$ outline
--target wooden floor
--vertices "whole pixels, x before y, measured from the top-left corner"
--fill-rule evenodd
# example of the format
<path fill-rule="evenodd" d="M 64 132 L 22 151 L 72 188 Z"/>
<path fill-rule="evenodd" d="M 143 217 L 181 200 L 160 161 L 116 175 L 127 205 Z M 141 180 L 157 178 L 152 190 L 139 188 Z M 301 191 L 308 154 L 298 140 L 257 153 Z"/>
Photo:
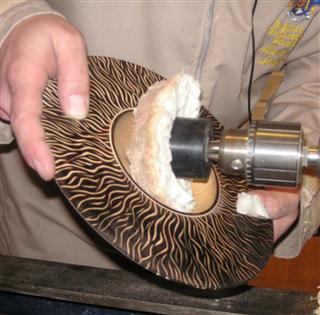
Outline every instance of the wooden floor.
<path fill-rule="evenodd" d="M 300 255 L 296 258 L 292 259 L 278 259 L 272 256 L 266 267 L 260 275 L 249 283 L 251 285 L 260 287 L 281 289 L 294 291 L 317 292 L 320 290 L 316 288 L 320 285 L 320 237 L 313 237 L 308 241 Z"/>

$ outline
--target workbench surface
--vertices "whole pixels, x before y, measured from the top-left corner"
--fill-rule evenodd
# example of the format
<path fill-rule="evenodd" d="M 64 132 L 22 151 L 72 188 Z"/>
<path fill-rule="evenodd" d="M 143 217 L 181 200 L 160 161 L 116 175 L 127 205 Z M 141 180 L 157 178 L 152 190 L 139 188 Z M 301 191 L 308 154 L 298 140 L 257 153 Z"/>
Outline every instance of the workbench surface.
<path fill-rule="evenodd" d="M 183 286 L 167 281 L 137 267 L 135 271 L 112 270 L 51 262 L 4 256 L 0 256 L 0 290 L 5 298 L 13 298 L 8 292 L 16 294 L 17 298 L 22 294 L 32 297 L 48 298 L 62 306 L 67 301 L 77 303 L 88 310 L 97 307 L 107 307 L 106 312 L 101 314 L 117 314 L 115 313 L 108 313 L 108 309 L 129 310 L 130 314 L 141 313 L 183 315 L 220 314 L 304 314 L 312 314 L 317 306 L 317 301 L 312 298 L 312 294 L 297 292 L 280 291 L 266 288 L 256 288 L 244 286 L 233 290 L 221 291 L 202 291 Z M 89 312 L 85 314 L 99 314 Z M 11 314 L 7 310 L 6 314 Z"/>

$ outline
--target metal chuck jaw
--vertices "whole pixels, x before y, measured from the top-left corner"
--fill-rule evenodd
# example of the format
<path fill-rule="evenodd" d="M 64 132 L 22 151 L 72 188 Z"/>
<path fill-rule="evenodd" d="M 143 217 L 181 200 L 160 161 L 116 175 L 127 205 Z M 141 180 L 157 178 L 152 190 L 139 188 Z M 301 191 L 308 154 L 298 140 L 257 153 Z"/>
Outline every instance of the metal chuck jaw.
<path fill-rule="evenodd" d="M 194 119 L 176 118 L 171 135 L 170 145 L 172 156 L 172 169 L 177 177 L 205 179 L 209 176 L 210 160 L 216 161 L 224 173 L 234 175 L 244 176 L 249 184 L 259 186 L 273 186 L 294 187 L 300 184 L 303 167 L 314 168 L 320 177 L 320 141 L 318 146 L 304 146 L 303 133 L 300 124 L 296 123 L 261 121 L 254 122 L 247 130 L 237 129 L 230 129 L 223 132 L 219 140 L 212 140 L 212 132 L 209 121 L 205 119 Z"/>

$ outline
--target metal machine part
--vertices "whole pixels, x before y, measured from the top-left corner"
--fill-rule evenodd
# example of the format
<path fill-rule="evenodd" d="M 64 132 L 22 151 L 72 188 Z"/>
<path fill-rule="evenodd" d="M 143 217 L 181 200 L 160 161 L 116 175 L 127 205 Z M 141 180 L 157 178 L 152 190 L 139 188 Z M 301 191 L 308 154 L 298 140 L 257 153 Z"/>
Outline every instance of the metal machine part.
<path fill-rule="evenodd" d="M 209 175 L 210 160 L 216 161 L 225 174 L 245 176 L 249 184 L 259 186 L 271 186 L 294 187 L 300 184 L 303 168 L 314 168 L 320 177 L 320 141 L 318 146 L 304 146 L 303 133 L 300 124 L 296 123 L 261 121 L 253 122 L 247 130 L 237 129 L 230 129 L 223 132 L 219 140 L 212 140 L 212 132 L 209 121 L 205 119 L 195 119 L 177 118 L 172 129 L 170 144 L 173 159 L 171 163 L 173 171 L 177 177 L 189 178 L 206 179 Z"/>

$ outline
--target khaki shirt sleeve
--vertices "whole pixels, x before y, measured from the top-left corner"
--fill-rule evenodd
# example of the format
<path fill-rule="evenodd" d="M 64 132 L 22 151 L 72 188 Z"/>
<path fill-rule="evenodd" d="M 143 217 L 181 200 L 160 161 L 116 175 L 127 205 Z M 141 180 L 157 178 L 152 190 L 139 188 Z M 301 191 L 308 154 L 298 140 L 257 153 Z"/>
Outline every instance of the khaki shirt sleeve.
<path fill-rule="evenodd" d="M 41 0 L 5 0 L 0 3 L 0 48 L 12 29 L 17 25 L 23 21 L 28 18 L 36 15 L 47 14 L 55 14 L 61 16 L 61 14 L 53 10 L 45 1 Z M 7 144 L 11 142 L 14 138 L 10 125 L 10 124 L 0 121 L 0 144 Z"/>
<path fill-rule="evenodd" d="M 36 15 L 45 14 L 55 14 L 61 16 L 61 14 L 53 10 L 46 1 L 40 0 L 7 0 L 1 1 L 0 14 L 2 23 L 1 24 L 0 43 L 0 47 L 10 32 L 16 25 L 20 23 L 24 20 L 28 18 Z"/>
<path fill-rule="evenodd" d="M 28 1 L 26 0 L 4 0 L 0 2 L 0 14 L 1 14 L 6 11 L 10 8 L 17 5 L 18 4 Z"/>
<path fill-rule="evenodd" d="M 13 141 L 14 137 L 12 130 L 9 123 L 6 123 L 1 120 L 0 121 L 0 145 L 9 144 Z"/>
<path fill-rule="evenodd" d="M 319 70 L 320 58 L 320 45 L 319 41 L 320 19 L 319 13 L 315 18 L 297 46 L 293 50 L 284 69 L 285 73 L 285 77 L 276 95 L 271 101 L 266 117 L 266 119 L 281 121 L 301 122 L 308 144 L 316 145 L 320 136 L 320 74 Z M 300 215 L 296 226 L 278 246 L 275 250 L 275 256 L 283 258 L 291 258 L 297 256 L 306 242 L 314 233 L 320 225 L 320 180 L 314 175 L 305 175 L 303 178 L 300 193 L 301 200 L 300 205 Z"/>

